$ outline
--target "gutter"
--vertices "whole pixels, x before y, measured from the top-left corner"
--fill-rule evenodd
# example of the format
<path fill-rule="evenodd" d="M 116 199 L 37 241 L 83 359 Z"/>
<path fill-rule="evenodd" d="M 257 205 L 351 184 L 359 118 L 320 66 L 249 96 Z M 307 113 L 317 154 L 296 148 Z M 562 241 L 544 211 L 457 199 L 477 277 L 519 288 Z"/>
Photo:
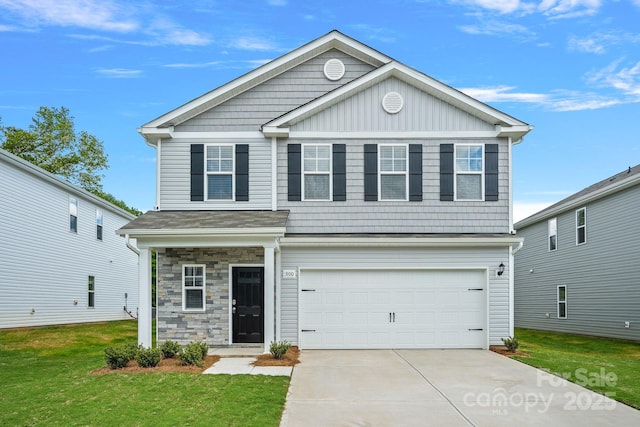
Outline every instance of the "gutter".
<path fill-rule="evenodd" d="M 514 255 L 522 249 L 524 242 L 525 241 L 520 241 L 518 244 L 518 246 L 514 248 L 512 246 L 512 250 L 511 254 Z"/>
<path fill-rule="evenodd" d="M 138 255 L 140 255 L 140 250 L 132 244 L 131 245 L 129 234 L 127 234 L 125 235 L 126 241 L 126 246 L 132 251 Z"/>

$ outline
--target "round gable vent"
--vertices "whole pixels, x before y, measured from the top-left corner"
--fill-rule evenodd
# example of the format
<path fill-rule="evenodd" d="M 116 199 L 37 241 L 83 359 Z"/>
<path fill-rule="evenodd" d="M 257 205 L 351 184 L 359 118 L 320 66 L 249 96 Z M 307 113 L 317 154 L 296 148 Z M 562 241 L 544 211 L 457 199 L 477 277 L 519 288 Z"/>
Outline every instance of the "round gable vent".
<path fill-rule="evenodd" d="M 395 114 L 401 111 L 403 107 L 403 97 L 399 93 L 395 92 L 389 92 L 383 97 L 382 104 L 383 108 L 387 113 L 391 114 Z"/>
<path fill-rule="evenodd" d="M 341 60 L 333 58 L 335 59 L 330 59 L 325 63 L 324 68 L 324 74 L 328 80 L 335 81 L 340 79 L 344 76 L 345 70 L 345 65 Z"/>

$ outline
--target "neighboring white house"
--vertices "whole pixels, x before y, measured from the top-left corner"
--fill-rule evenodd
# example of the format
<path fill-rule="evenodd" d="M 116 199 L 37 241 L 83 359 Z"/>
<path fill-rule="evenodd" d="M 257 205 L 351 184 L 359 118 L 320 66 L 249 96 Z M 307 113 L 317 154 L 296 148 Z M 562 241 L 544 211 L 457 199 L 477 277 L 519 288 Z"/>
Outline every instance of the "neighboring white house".
<path fill-rule="evenodd" d="M 4 150 L 0 149 L 0 328 L 4 328 L 131 319 L 125 308 L 135 316 L 139 305 L 137 279 L 138 275 L 138 255 L 128 248 L 125 240 L 114 232 L 136 217 L 122 209 Z"/>
<path fill-rule="evenodd" d="M 335 30 L 145 124 L 139 131 L 157 153 L 157 210 L 144 214 L 118 231 L 136 238 L 140 252 L 140 296 L 150 294 L 150 251 L 158 252 L 157 323 L 158 342 L 204 340 L 211 346 L 245 345 L 251 343 L 268 348 L 272 340 L 286 340 L 303 348 L 486 348 L 513 334 L 513 254 L 523 241 L 512 233 L 512 148 L 532 129 L 529 125 L 476 100 Z M 140 309 L 139 342 L 147 347 L 151 344 L 151 304 L 146 295 Z"/>

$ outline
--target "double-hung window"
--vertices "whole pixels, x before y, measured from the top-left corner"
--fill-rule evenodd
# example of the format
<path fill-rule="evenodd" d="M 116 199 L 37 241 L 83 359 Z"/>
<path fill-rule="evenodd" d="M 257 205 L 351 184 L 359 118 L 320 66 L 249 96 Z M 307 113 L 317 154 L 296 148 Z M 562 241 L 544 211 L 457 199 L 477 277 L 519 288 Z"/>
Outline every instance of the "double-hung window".
<path fill-rule="evenodd" d="M 78 211 L 78 199 L 71 197 L 69 197 L 69 230 L 72 232 L 77 233 Z"/>
<path fill-rule="evenodd" d="M 96 212 L 96 236 L 97 240 L 103 240 L 103 211 L 97 207 Z"/>
<path fill-rule="evenodd" d="M 207 188 L 206 192 L 208 200 L 233 200 L 234 190 L 234 145 L 206 145 L 206 180 Z"/>
<path fill-rule="evenodd" d="M 483 185 L 483 145 L 479 144 L 468 145 L 466 144 L 459 144 L 455 146 L 455 190 L 456 200 L 475 200 L 482 201 L 484 192 Z"/>
<path fill-rule="evenodd" d="M 305 144 L 303 146 L 303 192 L 303 200 L 331 200 L 332 189 L 331 174 L 331 160 L 332 154 L 331 145 L 309 145 Z"/>
<path fill-rule="evenodd" d="M 557 218 L 553 218 L 548 220 L 548 250 L 551 251 L 555 251 L 557 248 Z"/>
<path fill-rule="evenodd" d="M 95 276 L 88 276 L 88 288 L 87 286 L 88 294 L 88 307 L 90 308 L 94 308 L 95 306 Z"/>
<path fill-rule="evenodd" d="M 205 309 L 205 265 L 183 265 L 183 310 L 188 311 L 201 311 Z"/>
<path fill-rule="evenodd" d="M 557 319 L 567 319 L 567 285 L 559 285 L 557 288 Z"/>
<path fill-rule="evenodd" d="M 576 244 L 579 245 L 586 243 L 586 208 L 583 208 L 576 210 Z"/>
<path fill-rule="evenodd" d="M 380 200 L 407 200 L 408 176 L 408 149 L 407 145 L 381 145 L 379 147 L 379 190 Z"/>

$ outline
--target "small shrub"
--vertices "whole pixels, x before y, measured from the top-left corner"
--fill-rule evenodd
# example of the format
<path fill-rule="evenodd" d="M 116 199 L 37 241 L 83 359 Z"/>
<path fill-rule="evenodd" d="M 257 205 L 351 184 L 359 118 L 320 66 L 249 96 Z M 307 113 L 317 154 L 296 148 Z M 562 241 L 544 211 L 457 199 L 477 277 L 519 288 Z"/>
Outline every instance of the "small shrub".
<path fill-rule="evenodd" d="M 136 344 L 132 343 L 130 343 L 123 346 L 123 349 L 126 353 L 129 358 L 129 360 L 135 360 L 139 352 L 145 348 L 141 345 Z"/>
<path fill-rule="evenodd" d="M 123 346 L 117 347 L 107 347 L 105 350 L 105 358 L 108 365 L 111 369 L 119 369 L 124 368 L 131 359 L 129 350 Z"/>
<path fill-rule="evenodd" d="M 291 344 L 286 341 L 281 341 L 279 342 L 271 342 L 270 347 L 270 352 L 274 358 L 279 360 L 282 359 L 287 352 L 291 346 Z"/>
<path fill-rule="evenodd" d="M 202 359 L 204 360 L 208 354 L 208 352 L 209 348 L 207 343 L 205 342 L 199 342 L 194 344 L 200 349 L 202 355 Z"/>
<path fill-rule="evenodd" d="M 136 358 L 138 365 L 144 368 L 154 367 L 158 365 L 162 357 L 162 351 L 158 348 L 151 348 L 145 349 L 143 348 L 138 351 Z"/>
<path fill-rule="evenodd" d="M 203 360 L 204 358 L 201 343 L 190 343 L 184 348 L 183 352 L 178 355 L 181 365 L 194 365 L 199 367 L 203 367 Z"/>
<path fill-rule="evenodd" d="M 173 341 L 166 341 L 161 345 L 160 349 L 164 358 L 174 358 L 179 355 L 182 351 L 182 347 L 177 342 Z"/>
<path fill-rule="evenodd" d="M 518 340 L 514 337 L 513 338 L 509 337 L 510 338 L 502 338 L 502 341 L 507 348 L 510 352 L 514 353 L 518 350 L 519 344 Z"/>

